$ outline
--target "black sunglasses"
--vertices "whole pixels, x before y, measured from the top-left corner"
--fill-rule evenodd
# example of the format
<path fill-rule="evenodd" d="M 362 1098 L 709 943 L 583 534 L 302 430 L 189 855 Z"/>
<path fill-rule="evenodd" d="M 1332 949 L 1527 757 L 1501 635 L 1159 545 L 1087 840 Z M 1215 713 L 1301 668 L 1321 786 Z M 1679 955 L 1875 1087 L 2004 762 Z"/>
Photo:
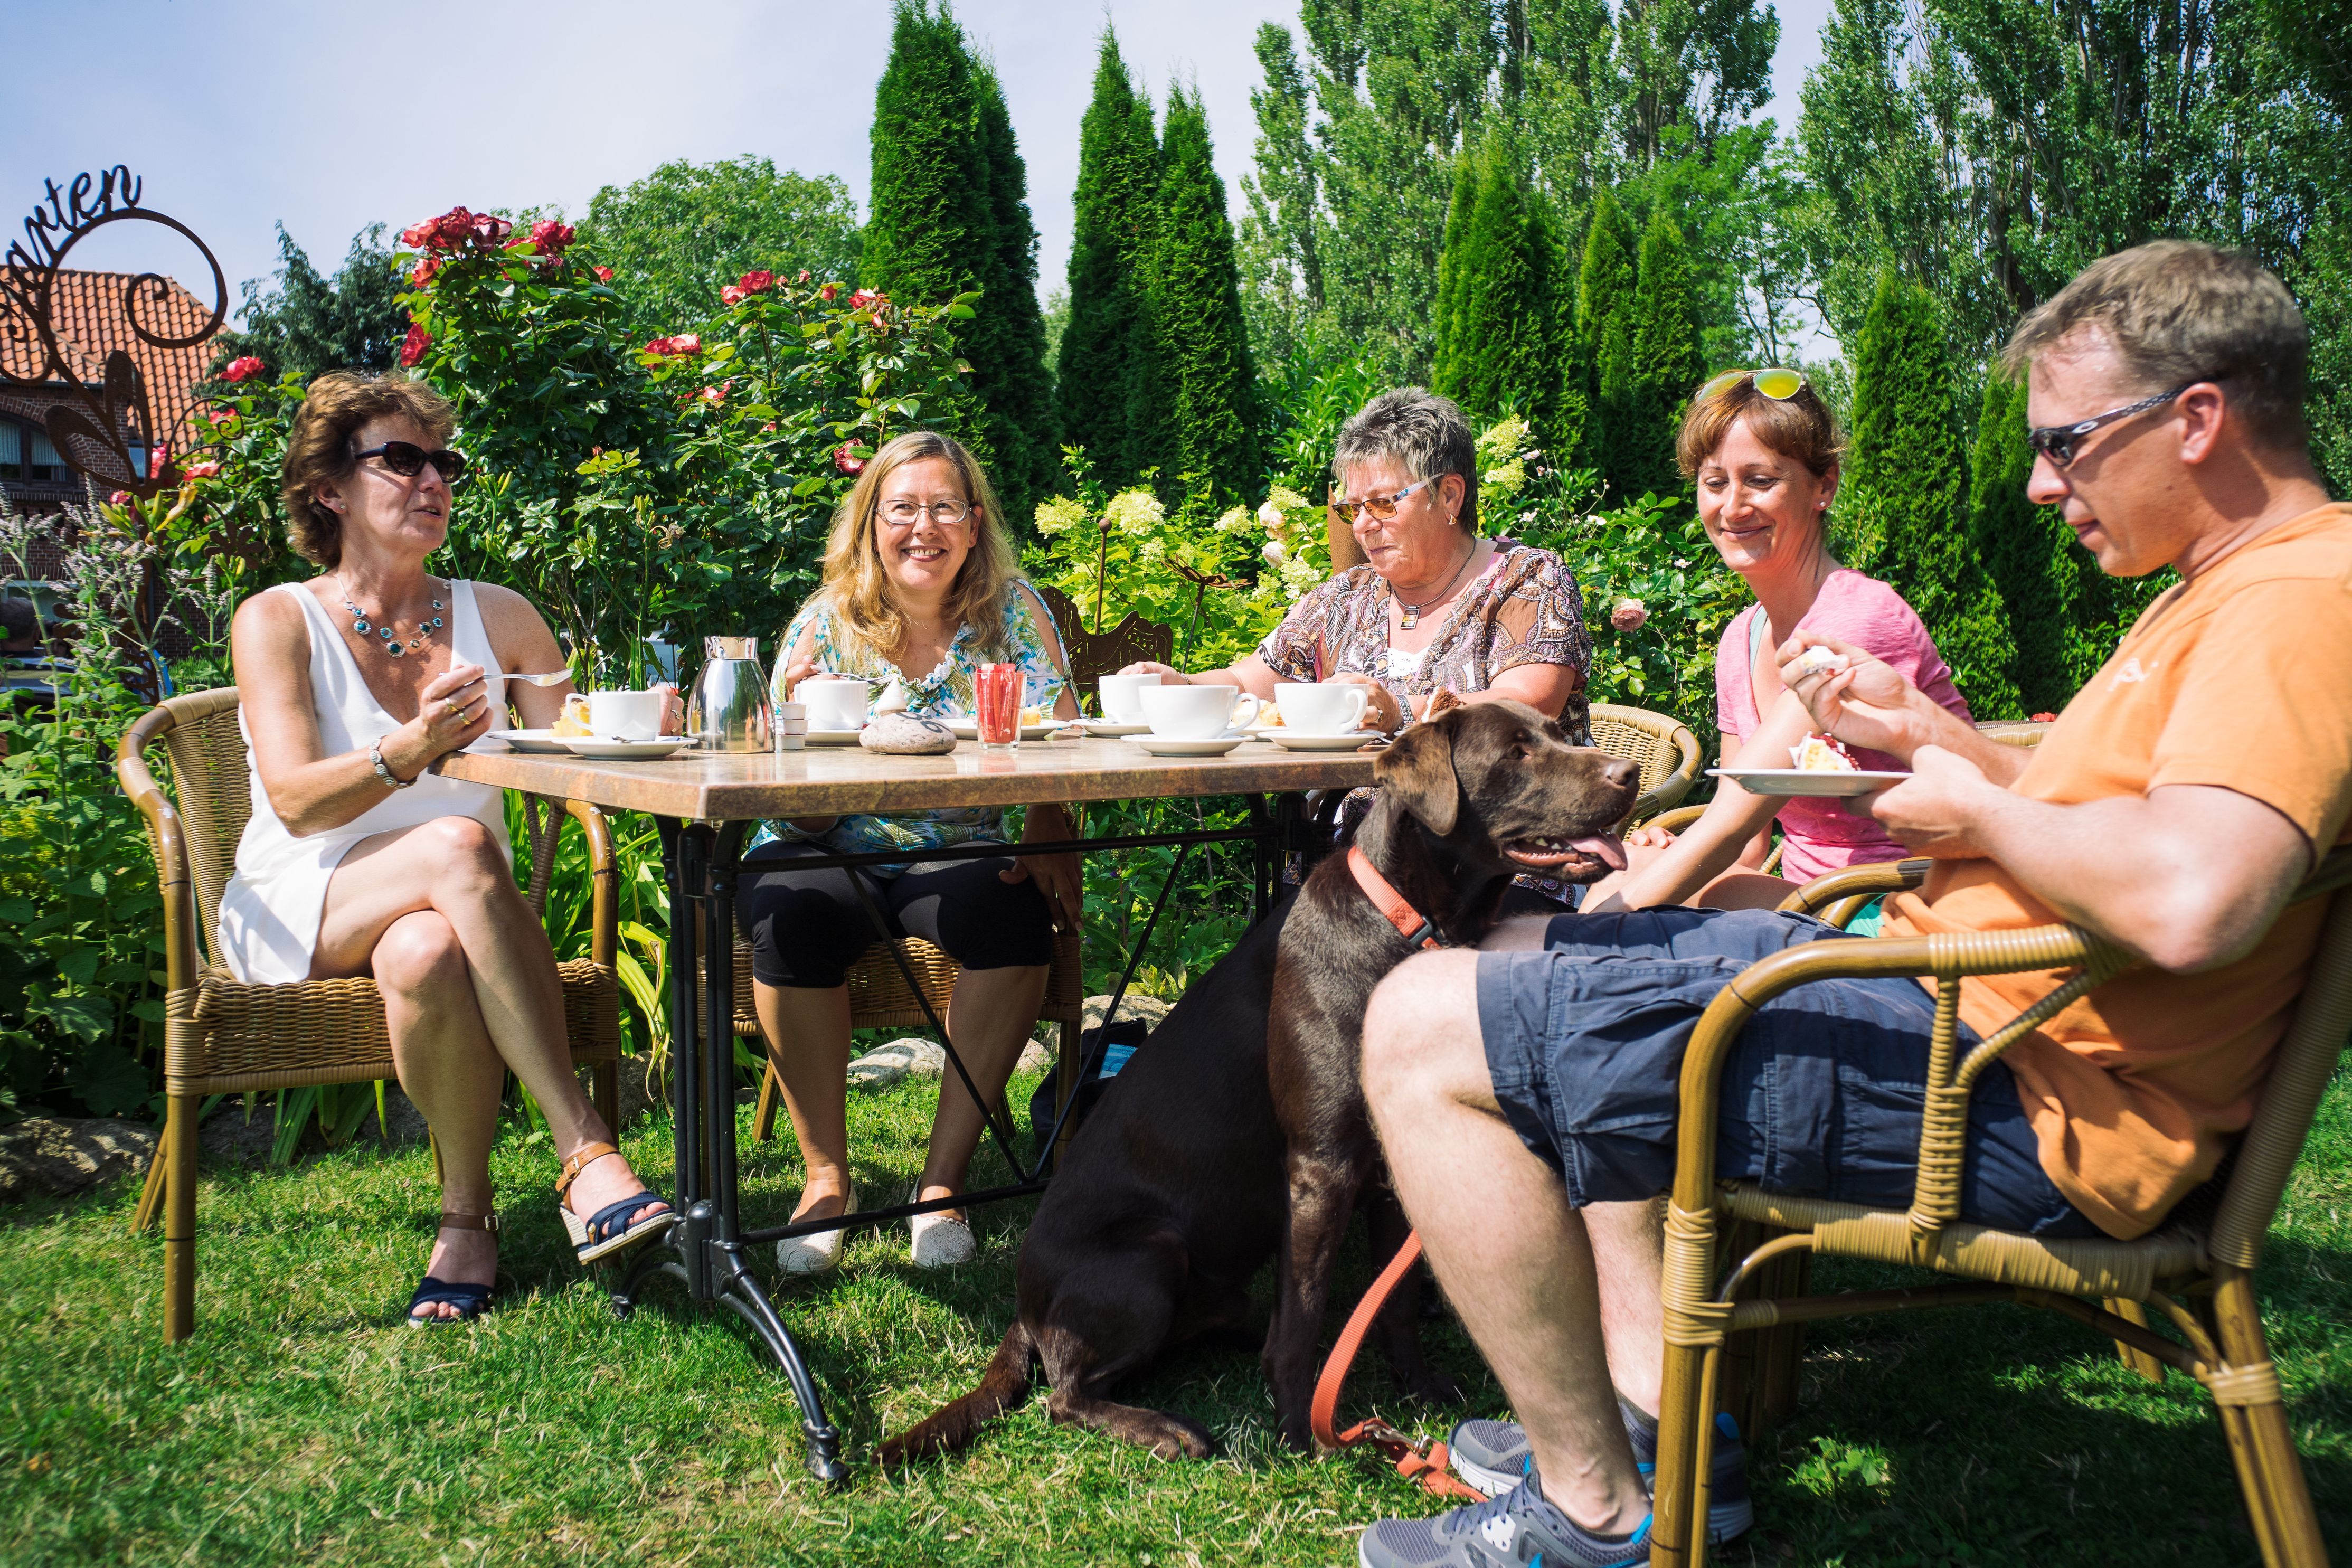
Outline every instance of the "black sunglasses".
<path fill-rule="evenodd" d="M 388 441 L 376 447 L 353 453 L 354 463 L 379 457 L 388 471 L 404 479 L 416 477 L 428 462 L 440 475 L 446 484 L 453 488 L 463 479 L 469 460 L 461 453 L 446 449 L 428 452 L 414 444 L 402 441 Z"/>
<path fill-rule="evenodd" d="M 2032 428 L 2026 437 L 2031 447 L 2044 456 L 2056 467 L 2064 468 L 2073 462 L 2081 438 L 2106 425 L 2157 408 L 2176 399 L 2198 383 L 2194 382 L 2070 425 Z"/>

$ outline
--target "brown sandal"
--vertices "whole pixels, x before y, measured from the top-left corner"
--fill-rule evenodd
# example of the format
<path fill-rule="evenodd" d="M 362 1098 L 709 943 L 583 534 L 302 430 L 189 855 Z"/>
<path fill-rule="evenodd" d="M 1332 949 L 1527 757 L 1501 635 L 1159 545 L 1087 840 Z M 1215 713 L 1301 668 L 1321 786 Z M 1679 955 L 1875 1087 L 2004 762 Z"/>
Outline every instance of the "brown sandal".
<path fill-rule="evenodd" d="M 646 1206 L 666 1202 L 647 1189 L 604 1206 L 583 1219 L 568 1204 L 568 1192 L 583 1168 L 598 1160 L 619 1152 L 615 1144 L 602 1142 L 584 1144 L 563 1162 L 556 1187 L 560 1211 L 580 1262 L 592 1263 L 657 1237 L 677 1222 L 677 1214 L 668 1210 L 631 1222 L 630 1215 Z"/>

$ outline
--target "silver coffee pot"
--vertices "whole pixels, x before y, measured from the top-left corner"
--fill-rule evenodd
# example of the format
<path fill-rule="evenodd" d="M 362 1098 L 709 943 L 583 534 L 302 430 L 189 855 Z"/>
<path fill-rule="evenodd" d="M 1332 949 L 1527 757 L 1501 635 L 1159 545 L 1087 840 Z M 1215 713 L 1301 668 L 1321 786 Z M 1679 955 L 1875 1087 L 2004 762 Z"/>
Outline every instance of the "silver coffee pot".
<path fill-rule="evenodd" d="M 686 724 L 697 750 L 719 752 L 768 752 L 772 745 L 773 712 L 765 674 L 758 659 L 759 638 L 752 637 L 711 637 L 705 639 L 705 661 L 688 700 Z"/>

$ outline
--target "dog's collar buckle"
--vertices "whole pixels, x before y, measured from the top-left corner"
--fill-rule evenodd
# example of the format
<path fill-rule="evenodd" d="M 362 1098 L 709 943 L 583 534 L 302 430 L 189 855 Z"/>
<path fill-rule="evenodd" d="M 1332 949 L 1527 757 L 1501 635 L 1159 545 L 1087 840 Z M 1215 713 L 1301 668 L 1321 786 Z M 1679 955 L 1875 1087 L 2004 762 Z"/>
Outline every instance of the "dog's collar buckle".
<path fill-rule="evenodd" d="M 1409 943 L 1430 951 L 1447 945 L 1438 936 L 1435 923 L 1420 914 L 1372 864 L 1359 846 L 1350 845 L 1347 858 L 1349 870 L 1362 892 Z"/>

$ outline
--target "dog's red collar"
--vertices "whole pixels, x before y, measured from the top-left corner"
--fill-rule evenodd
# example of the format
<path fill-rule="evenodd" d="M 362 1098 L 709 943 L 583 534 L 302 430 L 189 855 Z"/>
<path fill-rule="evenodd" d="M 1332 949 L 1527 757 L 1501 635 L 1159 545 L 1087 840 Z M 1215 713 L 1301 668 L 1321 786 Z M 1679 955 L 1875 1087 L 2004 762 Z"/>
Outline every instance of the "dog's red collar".
<path fill-rule="evenodd" d="M 1422 916 L 1372 864 L 1360 847 L 1351 844 L 1348 852 L 1348 866 L 1361 891 L 1408 942 L 1424 949 L 1436 949 L 1444 945 L 1437 935 L 1434 923 Z"/>

